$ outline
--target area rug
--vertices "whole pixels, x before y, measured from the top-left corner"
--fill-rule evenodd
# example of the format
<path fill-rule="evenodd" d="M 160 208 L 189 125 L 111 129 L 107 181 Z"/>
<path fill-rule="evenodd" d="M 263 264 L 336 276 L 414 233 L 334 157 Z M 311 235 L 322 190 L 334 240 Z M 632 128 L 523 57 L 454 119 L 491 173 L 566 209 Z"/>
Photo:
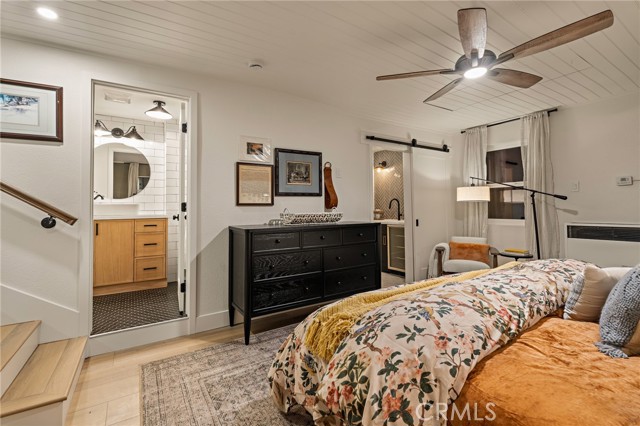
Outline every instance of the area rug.
<path fill-rule="evenodd" d="M 281 344 L 293 330 L 294 324 L 251 336 L 250 345 L 245 346 L 242 339 L 142 365 L 141 372 L 142 426 L 178 425 L 219 426 L 286 426 L 313 425 L 311 417 L 304 414 L 284 416 L 274 405 L 270 396 L 267 378 L 268 370 Z"/>

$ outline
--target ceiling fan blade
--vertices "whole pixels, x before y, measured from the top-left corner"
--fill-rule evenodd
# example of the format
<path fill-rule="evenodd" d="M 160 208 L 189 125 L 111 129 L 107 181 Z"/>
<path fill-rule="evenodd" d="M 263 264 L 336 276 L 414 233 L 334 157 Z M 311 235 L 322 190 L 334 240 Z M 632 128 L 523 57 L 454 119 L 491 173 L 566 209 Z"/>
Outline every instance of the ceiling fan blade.
<path fill-rule="evenodd" d="M 501 83 L 522 88 L 529 88 L 542 80 L 542 77 L 528 73 L 509 69 L 495 68 L 487 72 L 486 76 L 490 79 Z"/>
<path fill-rule="evenodd" d="M 499 64 L 511 59 L 517 59 L 550 49 L 579 39 L 609 27 L 613 24 L 614 20 L 613 14 L 610 10 L 606 10 L 543 35 L 513 48 L 501 54 L 495 64 Z"/>
<path fill-rule="evenodd" d="M 483 57 L 486 43 L 487 29 L 487 22 L 486 9 L 482 8 L 459 9 L 457 13 L 458 19 L 458 27 L 461 41 L 466 57 L 472 62 L 472 66 L 477 66 L 478 59 Z"/>
<path fill-rule="evenodd" d="M 450 91 L 454 88 L 461 82 L 462 82 L 463 78 L 459 78 L 455 80 L 454 80 L 433 94 L 422 102 L 427 103 L 436 99 L 442 96 Z"/>
<path fill-rule="evenodd" d="M 404 73 L 387 75 L 377 76 L 376 79 L 378 81 L 399 79 L 426 76 L 444 74 L 450 73 L 455 70 L 449 69 L 441 69 L 437 70 L 429 70 L 413 72 Z"/>

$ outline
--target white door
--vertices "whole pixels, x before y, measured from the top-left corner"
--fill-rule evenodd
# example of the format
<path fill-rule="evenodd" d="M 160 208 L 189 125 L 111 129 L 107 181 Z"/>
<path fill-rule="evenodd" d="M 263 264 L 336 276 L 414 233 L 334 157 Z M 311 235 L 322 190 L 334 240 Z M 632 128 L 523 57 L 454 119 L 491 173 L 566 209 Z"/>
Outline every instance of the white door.
<path fill-rule="evenodd" d="M 451 204 L 450 166 L 450 153 L 439 152 L 416 148 L 412 148 L 411 163 L 412 197 L 411 201 L 413 216 L 410 224 L 406 222 L 405 226 L 412 226 L 413 232 L 413 268 L 415 281 L 425 279 L 432 249 L 437 243 L 447 241 L 449 230 L 449 224 L 454 222 L 454 210 Z"/>
<path fill-rule="evenodd" d="M 179 202 L 180 200 L 179 225 L 178 256 L 178 271 L 177 275 L 178 283 L 177 287 L 179 310 L 181 314 L 185 315 L 189 314 L 185 311 L 186 301 L 187 271 L 187 261 L 188 231 L 187 222 L 188 216 L 187 212 L 188 208 L 187 202 L 188 190 L 187 171 L 188 160 L 188 134 L 185 130 L 189 131 L 190 129 L 186 128 L 188 120 L 186 113 L 186 104 L 182 102 L 179 124 L 179 154 L 180 158 L 179 165 Z"/>

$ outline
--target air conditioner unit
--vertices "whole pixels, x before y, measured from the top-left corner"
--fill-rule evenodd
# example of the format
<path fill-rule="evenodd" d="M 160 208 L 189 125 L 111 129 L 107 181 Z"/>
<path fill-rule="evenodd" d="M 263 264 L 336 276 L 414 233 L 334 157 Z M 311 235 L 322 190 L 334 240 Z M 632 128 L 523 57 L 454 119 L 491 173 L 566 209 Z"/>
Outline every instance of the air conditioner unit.
<path fill-rule="evenodd" d="M 566 257 L 590 262 L 602 267 L 619 266 L 634 266 L 640 263 L 640 224 L 591 223 L 566 223 L 565 228 L 565 239 Z"/>

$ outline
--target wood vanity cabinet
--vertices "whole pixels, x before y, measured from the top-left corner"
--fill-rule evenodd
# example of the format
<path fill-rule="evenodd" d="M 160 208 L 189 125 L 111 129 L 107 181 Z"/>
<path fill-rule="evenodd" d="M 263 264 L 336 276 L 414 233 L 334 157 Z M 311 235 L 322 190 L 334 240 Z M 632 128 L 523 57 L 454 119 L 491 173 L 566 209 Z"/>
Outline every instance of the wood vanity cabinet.
<path fill-rule="evenodd" d="M 166 262 L 167 218 L 157 219 L 122 219 L 94 220 L 94 295 L 107 294 L 161 287 L 166 286 Z"/>
<path fill-rule="evenodd" d="M 252 318 L 303 306 L 326 302 L 364 291 L 381 288 L 380 261 L 377 242 L 378 224 L 365 222 L 346 222 L 336 224 L 285 226 L 273 226 L 251 225 L 230 227 L 229 314 L 230 325 L 234 325 L 234 313 L 237 309 L 244 317 L 245 344 L 248 344 Z"/>

